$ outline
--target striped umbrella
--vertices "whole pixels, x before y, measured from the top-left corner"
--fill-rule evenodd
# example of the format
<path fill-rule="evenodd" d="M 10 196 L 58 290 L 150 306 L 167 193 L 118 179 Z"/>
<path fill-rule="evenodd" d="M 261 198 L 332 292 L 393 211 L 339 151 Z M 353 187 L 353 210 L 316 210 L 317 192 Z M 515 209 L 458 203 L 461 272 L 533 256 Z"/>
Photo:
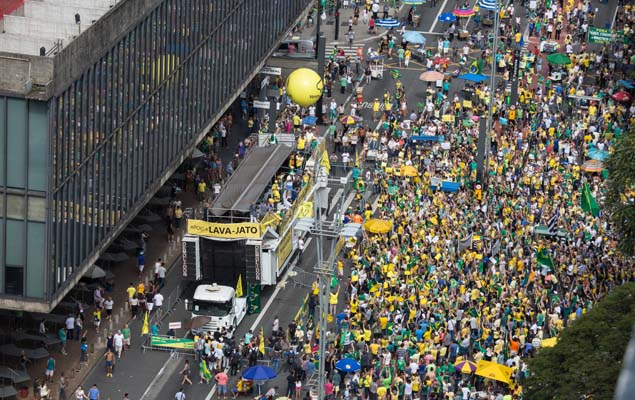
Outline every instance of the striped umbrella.
<path fill-rule="evenodd" d="M 475 11 L 474 10 L 470 8 L 471 9 L 456 9 L 453 11 L 453 15 L 460 18 L 465 17 L 470 17 L 474 15 L 475 13 Z"/>
<path fill-rule="evenodd" d="M 348 115 L 350 116 L 345 116 L 340 119 L 340 122 L 344 125 L 352 125 L 356 124 L 359 120 L 359 118 L 360 117 Z"/>
<path fill-rule="evenodd" d="M 600 172 L 604 170 L 604 166 L 602 162 L 598 160 L 586 160 L 581 167 L 582 170 L 588 172 Z"/>
<path fill-rule="evenodd" d="M 391 18 L 387 18 L 389 19 L 380 19 L 376 22 L 376 26 L 388 28 L 396 28 L 401 26 L 401 23 L 395 19 Z"/>
<path fill-rule="evenodd" d="M 491 11 L 495 11 L 498 10 L 499 6 L 498 4 L 498 0 L 479 0 L 478 4 L 480 8 Z"/>
<path fill-rule="evenodd" d="M 470 374 L 475 372 L 477 368 L 477 364 L 473 362 L 468 360 L 463 360 L 455 363 L 454 365 L 457 370 L 464 374 Z"/>

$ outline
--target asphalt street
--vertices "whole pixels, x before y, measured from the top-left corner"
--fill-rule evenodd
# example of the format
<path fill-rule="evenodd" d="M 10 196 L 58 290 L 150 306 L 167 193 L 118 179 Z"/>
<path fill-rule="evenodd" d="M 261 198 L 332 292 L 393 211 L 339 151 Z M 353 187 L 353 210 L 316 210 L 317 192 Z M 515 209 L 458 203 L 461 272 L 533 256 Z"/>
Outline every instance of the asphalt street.
<path fill-rule="evenodd" d="M 104 371 L 104 362 L 100 361 L 84 381 L 84 388 L 96 383 L 102 392 L 102 399 L 121 399 L 124 392 L 128 392 L 131 399 L 171 399 L 180 386 L 180 377 L 177 372 L 183 367 L 184 357 L 171 358 L 168 352 L 141 350 L 140 334 L 142 321 L 136 320 L 131 323 L 132 337 L 132 349 L 124 353 L 122 359 L 117 361 L 113 378 L 106 378 Z M 308 292 L 307 288 L 295 287 L 288 283 L 277 287 L 268 287 L 262 294 L 262 305 L 267 308 L 257 315 L 247 315 L 237 330 L 237 336 L 242 337 L 250 328 L 257 332 L 262 325 L 268 335 L 273 320 L 277 315 L 280 319 L 281 326 L 286 327 L 296 314 Z M 392 69 L 398 69 L 408 97 L 409 108 L 414 108 L 416 103 L 425 100 L 425 84 L 418 79 L 419 74 L 424 71 L 424 67 L 413 60 L 408 68 L 399 67 L 395 61 L 388 61 L 383 79 L 373 81 L 364 88 L 364 100 L 371 103 L 375 97 L 381 99 L 384 91 L 394 92 L 395 82 L 388 72 Z M 416 30 L 422 31 L 428 40 L 428 46 L 435 44 L 438 36 L 442 34 L 446 27 L 437 18 L 442 12 L 453 12 L 455 0 L 437 1 L 437 6 L 432 8 L 428 5 L 417 6 L 417 14 L 421 15 L 420 25 Z M 212 385 L 198 385 L 198 366 L 193 366 L 192 380 L 195 384 L 184 389 L 189 399 L 211 399 Z M 600 4 L 598 0 L 592 0 L 593 4 L 598 10 L 594 26 L 604 27 L 606 20 L 611 21 L 615 13 L 616 3 Z M 167 297 L 180 283 L 180 258 L 169 272 L 166 286 L 162 293 Z M 160 333 L 164 334 L 167 330 L 167 322 L 181 321 L 185 322 L 190 316 L 180 302 L 165 320 Z M 315 262 L 315 240 L 311 240 L 305 252 L 300 268 L 310 272 Z M 340 32 L 340 41 L 334 41 L 332 27 L 325 30 L 327 37 L 327 47 L 344 41 L 345 32 Z M 375 128 L 372 123 L 372 110 L 365 108 L 360 112 L 371 128 Z M 268 384 L 284 387 L 284 374 Z M 375 46 L 378 39 L 367 36 L 363 44 Z M 455 81 L 452 86 L 452 91 L 460 90 L 462 84 Z M 409 5 L 400 9 L 400 16 L 407 15 Z M 523 11 L 521 24 L 524 28 L 527 22 Z M 471 18 L 467 23 L 468 30 L 473 27 L 474 22 Z M 342 22 L 347 20 L 347 13 L 345 9 L 342 13 Z M 177 336 L 185 336 L 185 331 L 177 331 Z M 346 192 L 339 197 L 349 198 Z M 303 61 L 298 61 L 297 66 L 303 66 Z M 306 32 L 305 36 L 310 36 L 311 32 Z M 519 9 L 518 1 L 515 8 Z M 328 103 L 331 99 L 324 99 Z M 380 34 L 386 30 L 380 30 Z"/>

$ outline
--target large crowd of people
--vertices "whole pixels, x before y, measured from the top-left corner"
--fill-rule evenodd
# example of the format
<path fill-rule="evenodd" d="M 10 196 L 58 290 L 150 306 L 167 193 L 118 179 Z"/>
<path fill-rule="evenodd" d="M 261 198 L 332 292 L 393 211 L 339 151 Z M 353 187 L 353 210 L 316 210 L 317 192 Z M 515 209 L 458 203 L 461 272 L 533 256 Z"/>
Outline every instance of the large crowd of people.
<path fill-rule="evenodd" d="M 496 67 L 500 82 L 508 81 L 513 69 L 514 50 L 520 50 L 518 94 L 513 94 L 503 85 L 489 88 L 489 80 L 468 85 L 448 75 L 443 85 L 430 85 L 426 99 L 415 106 L 412 97 L 395 76 L 395 87 L 374 102 L 372 120 L 383 122 L 376 131 L 366 124 L 344 125 L 337 122 L 343 113 L 337 103 L 327 113 L 335 156 L 360 152 L 359 179 L 376 194 L 376 201 L 350 211 L 347 220 L 376 218 L 391 222 L 393 228 L 381 233 L 364 232 L 364 237 L 346 251 L 339 263 L 350 267 L 350 278 L 330 290 L 331 305 L 338 309 L 325 336 L 318 332 L 314 321 L 318 287 L 309 300 L 309 318 L 301 326 L 290 329 L 279 348 L 294 354 L 287 394 L 296 397 L 297 382 L 313 372 L 316 343 L 324 337 L 328 340 L 327 387 L 333 397 L 349 398 L 357 394 L 363 399 L 520 398 L 527 371 L 525 360 L 539 352 L 544 340 L 555 338 L 613 288 L 635 279 L 635 269 L 616 251 L 616 238 L 604 214 L 583 205 L 583 195 L 603 200 L 605 171 L 584 167 L 590 159 L 600 160 L 611 152 L 616 139 L 633 123 L 635 108 L 614 95 L 631 87 L 628 77 L 632 64 L 632 48 L 621 39 L 601 45 L 584 42 L 596 11 L 589 2 L 539 1 L 527 9 L 531 32 L 521 47 L 517 17 L 523 8 L 511 6 L 500 13 L 508 24 L 499 32 L 501 45 L 494 50 L 489 32 L 468 39 L 466 52 L 428 51 L 427 69 L 443 71 L 443 64 L 476 65 L 484 75 Z M 480 118 L 486 117 L 490 99 L 494 102 L 489 156 L 481 177 L 477 161 Z M 352 59 L 334 54 L 326 73 L 330 82 L 364 73 Z M 495 362 L 511 369 L 510 378 L 499 381 L 474 375 L 479 360 Z M 563 66 L 547 62 L 544 41 L 555 40 L 554 51 L 567 54 L 570 62 Z M 626 5 L 617 13 L 616 24 L 629 35 L 633 9 Z M 334 366 L 341 358 L 357 359 L 362 369 L 347 374 Z M 388 34 L 376 50 L 380 54 L 393 47 L 398 35 Z M 443 180 L 458 184 L 458 190 L 445 190 Z M 337 289 L 345 294 L 345 303 L 338 306 Z M 450 62 L 434 63 L 438 57 L 449 57 Z M 351 114 L 370 114 L 352 107 Z M 406 168 L 417 173 L 400 174 Z"/>

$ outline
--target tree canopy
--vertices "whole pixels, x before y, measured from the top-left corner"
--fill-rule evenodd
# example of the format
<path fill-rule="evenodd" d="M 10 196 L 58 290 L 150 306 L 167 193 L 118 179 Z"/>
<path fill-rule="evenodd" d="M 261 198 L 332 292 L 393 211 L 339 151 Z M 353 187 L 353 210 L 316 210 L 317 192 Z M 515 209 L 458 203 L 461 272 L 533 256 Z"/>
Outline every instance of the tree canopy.
<path fill-rule="evenodd" d="M 552 348 L 542 348 L 534 358 L 528 360 L 529 376 L 523 386 L 527 399 L 541 399 L 578 400 L 584 395 L 591 395 L 593 400 L 612 399 L 619 374 L 623 364 L 624 353 L 629 341 L 632 327 L 635 320 L 635 282 L 623 286 L 617 287 L 607 296 L 599 302 L 594 307 L 561 333 L 558 344 Z"/>
<path fill-rule="evenodd" d="M 619 248 L 627 256 L 635 255 L 635 132 L 629 131 L 614 145 L 614 152 L 605 161 L 605 165 L 609 172 L 609 178 L 607 182 L 607 192 L 605 204 L 613 227 L 619 235 Z"/>

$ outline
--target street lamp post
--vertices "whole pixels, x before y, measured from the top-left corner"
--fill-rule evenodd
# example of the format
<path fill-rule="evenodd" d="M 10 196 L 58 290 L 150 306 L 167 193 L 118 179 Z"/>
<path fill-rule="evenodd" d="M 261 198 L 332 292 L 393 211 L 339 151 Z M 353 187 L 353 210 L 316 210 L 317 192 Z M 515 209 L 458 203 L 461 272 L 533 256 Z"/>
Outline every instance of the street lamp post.
<path fill-rule="evenodd" d="M 498 51 L 498 32 L 500 24 L 500 20 L 498 7 L 494 10 L 493 41 L 492 59 L 490 75 L 490 94 L 487 113 L 487 118 L 485 122 L 480 124 L 480 129 L 478 142 L 477 163 L 477 180 L 485 187 L 488 174 L 490 152 L 491 140 L 491 132 L 493 124 L 493 104 L 495 100 L 496 70 L 496 55 Z"/>

